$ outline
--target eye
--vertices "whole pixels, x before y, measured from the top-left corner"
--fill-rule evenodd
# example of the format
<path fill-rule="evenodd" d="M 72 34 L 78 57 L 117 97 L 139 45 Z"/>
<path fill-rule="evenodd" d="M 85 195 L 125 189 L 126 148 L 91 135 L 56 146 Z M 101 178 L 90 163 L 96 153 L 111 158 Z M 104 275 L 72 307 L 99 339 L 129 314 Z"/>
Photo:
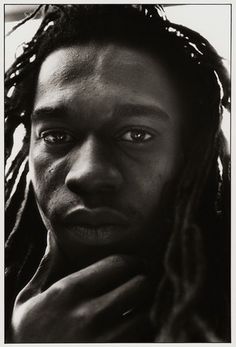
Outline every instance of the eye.
<path fill-rule="evenodd" d="M 65 144 L 70 143 L 73 141 L 73 137 L 68 133 L 64 131 L 54 130 L 56 131 L 45 131 L 40 134 L 40 138 L 42 138 L 47 144 L 54 145 Z"/>
<path fill-rule="evenodd" d="M 132 129 L 123 133 L 119 138 L 122 140 L 134 143 L 141 143 L 145 142 L 149 140 L 154 136 L 147 131 L 143 129 L 135 128 Z"/>

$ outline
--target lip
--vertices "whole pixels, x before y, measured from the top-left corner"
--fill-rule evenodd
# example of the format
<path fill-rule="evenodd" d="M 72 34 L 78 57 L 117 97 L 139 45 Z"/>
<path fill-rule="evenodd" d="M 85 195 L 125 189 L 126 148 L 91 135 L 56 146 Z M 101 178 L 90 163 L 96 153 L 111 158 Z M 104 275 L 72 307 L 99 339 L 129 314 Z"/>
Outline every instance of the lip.
<path fill-rule="evenodd" d="M 89 229 L 105 229 L 111 227 L 127 226 L 128 222 L 127 218 L 121 213 L 115 210 L 108 208 L 97 208 L 92 210 L 83 208 L 77 208 L 70 211 L 65 215 L 64 222 L 67 225 L 81 227 Z"/>

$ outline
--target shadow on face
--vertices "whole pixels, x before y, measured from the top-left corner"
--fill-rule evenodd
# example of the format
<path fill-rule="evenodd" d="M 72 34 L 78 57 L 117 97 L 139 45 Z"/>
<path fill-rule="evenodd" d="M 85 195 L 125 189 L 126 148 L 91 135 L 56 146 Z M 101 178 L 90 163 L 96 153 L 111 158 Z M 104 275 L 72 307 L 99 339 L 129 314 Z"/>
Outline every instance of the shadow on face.
<path fill-rule="evenodd" d="M 50 54 L 43 62 L 39 73 L 33 110 L 30 149 L 30 172 L 37 201 L 45 226 L 51 230 L 67 256 L 75 263 L 79 263 L 81 259 L 100 258 L 105 255 L 116 253 L 149 254 L 149 251 L 165 231 L 157 228 L 158 223 L 155 219 L 163 202 L 161 198 L 164 189 L 177 173 L 181 154 L 180 135 L 180 125 L 183 111 L 179 94 L 175 82 L 162 62 L 143 52 L 114 44 L 99 45 L 91 44 L 83 44 L 58 49 Z"/>

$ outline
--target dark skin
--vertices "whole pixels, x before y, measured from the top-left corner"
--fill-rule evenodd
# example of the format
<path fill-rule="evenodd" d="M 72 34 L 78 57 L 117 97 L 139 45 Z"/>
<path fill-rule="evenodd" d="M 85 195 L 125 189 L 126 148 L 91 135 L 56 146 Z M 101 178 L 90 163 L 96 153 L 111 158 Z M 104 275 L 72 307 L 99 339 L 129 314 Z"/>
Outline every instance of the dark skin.
<path fill-rule="evenodd" d="M 36 198 L 43 221 L 49 231 L 48 251 L 36 275 L 17 297 L 13 315 L 13 338 L 15 342 L 121 342 L 148 341 L 151 325 L 148 317 L 148 309 L 154 289 L 145 270 L 152 261 L 163 233 L 154 221 L 163 190 L 176 175 L 181 158 L 180 131 L 182 112 L 181 101 L 175 84 L 164 65 L 146 53 L 116 45 L 97 46 L 88 44 L 60 49 L 50 54 L 42 64 L 38 79 L 33 110 L 29 162 L 31 176 Z"/>

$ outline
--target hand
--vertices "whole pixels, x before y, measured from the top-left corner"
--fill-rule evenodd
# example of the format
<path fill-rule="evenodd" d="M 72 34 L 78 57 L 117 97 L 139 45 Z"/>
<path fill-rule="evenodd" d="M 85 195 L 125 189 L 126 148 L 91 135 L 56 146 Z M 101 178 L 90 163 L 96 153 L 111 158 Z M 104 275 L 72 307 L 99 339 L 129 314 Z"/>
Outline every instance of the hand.
<path fill-rule="evenodd" d="M 12 321 L 13 342 L 20 343 L 34 342 L 32 343 L 106 342 L 145 342 L 151 327 L 147 308 L 149 303 L 152 291 L 147 279 L 140 271 L 140 262 L 135 257 L 120 255 L 113 255 L 99 261 L 81 270 L 62 278 L 49 286 L 50 277 L 54 276 L 64 262 L 54 240 L 49 236 L 47 251 L 35 275 L 23 290 L 19 293 L 14 306 Z"/>

